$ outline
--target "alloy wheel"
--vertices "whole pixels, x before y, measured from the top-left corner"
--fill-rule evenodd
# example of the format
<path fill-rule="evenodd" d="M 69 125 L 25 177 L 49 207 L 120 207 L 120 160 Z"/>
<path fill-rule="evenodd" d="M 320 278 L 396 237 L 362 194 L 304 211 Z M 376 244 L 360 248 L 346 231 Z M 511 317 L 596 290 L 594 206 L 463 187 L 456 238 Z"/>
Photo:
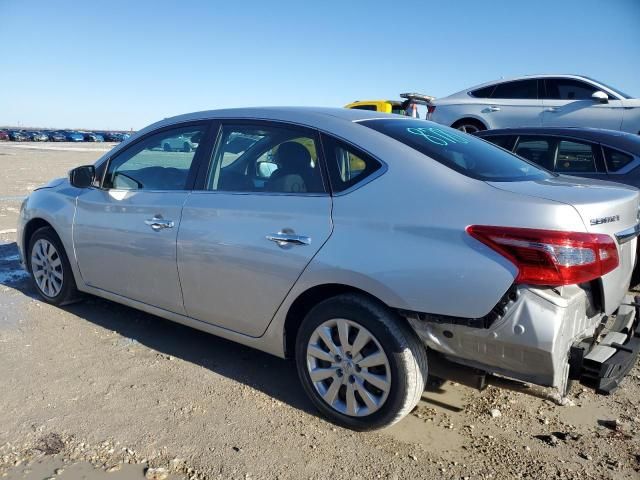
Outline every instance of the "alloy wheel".
<path fill-rule="evenodd" d="M 31 266 L 35 280 L 41 292 L 48 297 L 53 298 L 61 293 L 63 286 L 63 270 L 62 259 L 53 244 L 46 239 L 40 238 L 34 243 L 31 253 Z"/>
<path fill-rule="evenodd" d="M 345 415 L 360 417 L 372 414 L 383 406 L 390 392 L 392 379 L 388 358 L 380 343 L 370 331 L 357 323 L 345 319 L 337 318 L 325 321 L 315 329 L 310 337 L 306 350 L 307 369 L 311 382 L 319 396 L 332 408 Z"/>
<path fill-rule="evenodd" d="M 472 133 L 479 132 L 480 130 L 476 125 L 470 124 L 463 124 L 457 127 L 457 129 L 466 133 Z"/>

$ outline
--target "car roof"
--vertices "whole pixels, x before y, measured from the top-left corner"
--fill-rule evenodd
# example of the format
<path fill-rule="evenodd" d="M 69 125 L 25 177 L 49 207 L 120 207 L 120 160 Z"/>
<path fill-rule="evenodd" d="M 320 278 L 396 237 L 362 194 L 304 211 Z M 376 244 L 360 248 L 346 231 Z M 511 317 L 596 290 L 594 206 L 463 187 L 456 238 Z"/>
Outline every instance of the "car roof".
<path fill-rule="evenodd" d="M 513 81 L 529 79 L 556 78 L 571 78 L 584 80 L 591 83 L 595 83 L 601 86 L 608 91 L 612 91 L 611 88 L 601 82 L 586 75 L 574 74 L 535 74 L 531 75 L 527 75 L 511 77 L 506 77 L 489 81 L 469 87 L 442 98 L 455 97 L 462 95 L 466 95 L 468 92 L 485 87 Z"/>
<path fill-rule="evenodd" d="M 520 127 L 516 128 L 512 128 L 485 130 L 474 134 L 482 138 L 487 136 L 504 135 L 543 135 L 568 137 L 587 141 L 598 142 L 625 150 L 635 154 L 640 154 L 640 136 L 630 133 L 613 130 L 594 128 L 562 127 Z"/>
<path fill-rule="evenodd" d="M 328 107 L 250 107 L 248 108 L 238 108 L 202 111 L 185 114 L 167 118 L 146 127 L 137 133 L 142 134 L 154 129 L 179 123 L 202 120 L 225 119 L 223 118 L 236 119 L 267 120 L 289 122 L 318 128 L 330 121 L 356 122 L 362 120 L 378 118 L 396 118 L 400 119 L 406 117 L 380 112 L 355 109 Z"/>

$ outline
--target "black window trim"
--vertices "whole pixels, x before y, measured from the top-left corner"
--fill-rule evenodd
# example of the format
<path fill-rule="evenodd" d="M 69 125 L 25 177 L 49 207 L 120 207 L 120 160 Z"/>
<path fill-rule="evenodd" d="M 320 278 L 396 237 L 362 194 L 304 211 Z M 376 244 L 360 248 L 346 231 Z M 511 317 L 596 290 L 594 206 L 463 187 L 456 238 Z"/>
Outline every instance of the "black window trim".
<path fill-rule="evenodd" d="M 320 132 L 317 128 L 293 122 L 260 118 L 242 118 L 227 117 L 211 119 L 217 132 L 211 132 L 212 146 L 209 150 L 208 156 L 203 162 L 203 166 L 199 169 L 194 187 L 192 192 L 199 194 L 217 194 L 270 196 L 317 197 L 324 197 L 331 196 L 330 184 L 320 136 Z M 214 156 L 222 140 L 222 133 L 224 125 L 232 125 L 237 126 L 244 125 L 260 127 L 284 128 L 297 129 L 309 135 L 316 143 L 316 148 L 322 181 L 325 191 L 321 193 L 293 192 L 294 193 L 280 192 L 230 191 L 212 190 L 206 189 L 206 184 L 208 173 L 213 166 Z"/>
<path fill-rule="evenodd" d="M 627 174 L 636 169 L 640 164 L 640 156 L 634 154 L 630 152 L 623 150 L 618 147 L 613 147 L 610 145 L 605 143 L 599 142 L 600 150 L 602 157 L 604 166 L 607 174 L 612 175 L 622 175 Z M 610 171 L 608 166 L 605 148 L 611 149 L 632 157 L 632 161 L 620 169 L 616 171 Z"/>
<path fill-rule="evenodd" d="M 168 193 L 189 192 L 193 190 L 202 159 L 206 158 L 205 154 L 211 147 L 210 143 L 212 122 L 208 119 L 200 119 L 181 122 L 163 126 L 148 132 L 128 144 L 96 165 L 96 171 L 101 171 L 101 177 L 95 186 L 89 187 L 105 191 L 114 190 L 116 189 L 104 187 L 104 182 L 110 165 L 113 160 L 145 140 L 152 136 L 166 131 L 193 126 L 204 126 L 204 140 L 196 151 L 188 173 L 185 189 L 175 190 L 144 189 L 131 191 L 151 193 Z"/>
<path fill-rule="evenodd" d="M 320 134 L 323 153 L 325 153 L 324 157 L 327 158 L 327 151 L 325 137 L 342 144 L 356 152 L 356 156 L 360 152 L 365 156 L 370 158 L 379 164 L 379 167 L 373 172 L 359 180 L 349 187 L 339 192 L 335 192 L 331 184 L 330 175 L 327 175 L 331 189 L 331 193 L 332 197 L 338 197 L 346 195 L 362 187 L 386 173 L 388 169 L 388 165 L 378 157 L 372 154 L 364 148 L 353 143 L 335 134 L 322 131 L 320 131 L 321 135 Z"/>

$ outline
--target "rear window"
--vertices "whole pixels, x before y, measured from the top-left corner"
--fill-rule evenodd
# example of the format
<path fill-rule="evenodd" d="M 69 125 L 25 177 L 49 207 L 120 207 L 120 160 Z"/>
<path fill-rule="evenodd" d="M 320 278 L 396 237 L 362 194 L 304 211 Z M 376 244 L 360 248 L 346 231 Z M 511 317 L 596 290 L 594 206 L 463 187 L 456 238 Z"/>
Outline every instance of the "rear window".
<path fill-rule="evenodd" d="M 531 163 L 491 144 L 475 137 L 453 129 L 427 121 L 394 119 L 361 120 L 360 124 L 384 134 L 412 148 L 438 162 L 468 177 L 486 181 L 517 181 L 542 179 L 552 177 L 550 173 Z"/>

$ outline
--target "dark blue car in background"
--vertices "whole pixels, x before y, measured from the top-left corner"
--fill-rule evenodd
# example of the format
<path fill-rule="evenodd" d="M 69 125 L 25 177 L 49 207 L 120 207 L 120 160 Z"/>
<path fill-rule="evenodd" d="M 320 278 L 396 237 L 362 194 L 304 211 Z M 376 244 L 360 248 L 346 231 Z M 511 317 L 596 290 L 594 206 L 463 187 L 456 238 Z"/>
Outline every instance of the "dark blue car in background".
<path fill-rule="evenodd" d="M 640 135 L 611 130 L 586 128 L 521 127 L 517 128 L 485 130 L 473 134 L 510 151 L 556 173 L 619 182 L 640 188 Z"/>

